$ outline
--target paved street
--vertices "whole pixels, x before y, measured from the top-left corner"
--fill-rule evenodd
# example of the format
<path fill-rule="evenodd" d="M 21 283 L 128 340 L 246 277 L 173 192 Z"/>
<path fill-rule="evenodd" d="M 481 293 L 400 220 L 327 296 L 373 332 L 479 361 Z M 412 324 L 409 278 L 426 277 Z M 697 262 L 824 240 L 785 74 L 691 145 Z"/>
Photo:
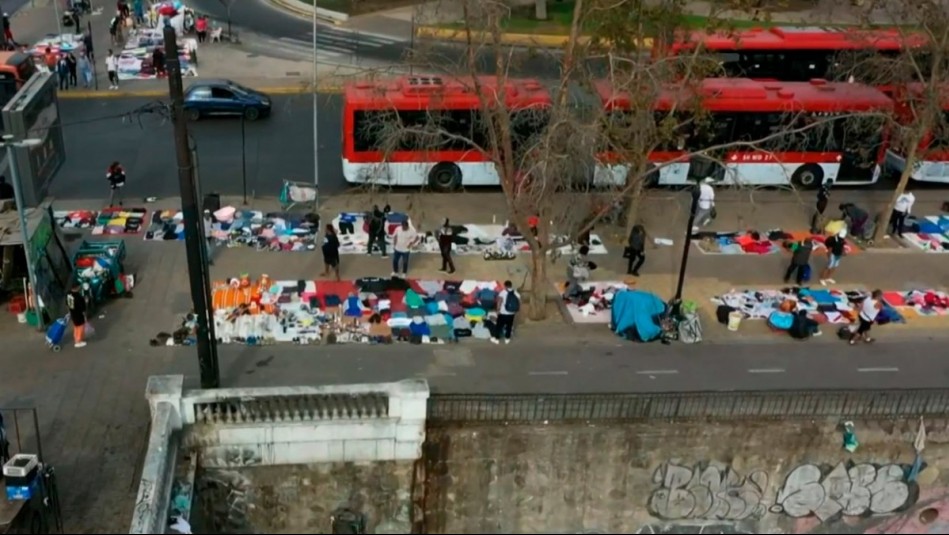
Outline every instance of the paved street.
<path fill-rule="evenodd" d="M 121 160 L 129 175 L 128 198 L 151 196 L 165 197 L 178 195 L 178 189 L 171 123 L 155 116 L 142 116 L 124 120 L 118 116 L 132 112 L 153 99 L 116 99 L 61 100 L 68 161 L 54 180 L 52 194 L 58 199 L 103 198 L 108 196 L 103 172 L 112 160 Z M 273 116 L 254 123 L 246 123 L 245 145 L 248 190 L 264 196 L 277 196 L 283 179 L 310 181 L 313 176 L 312 96 L 307 95 L 274 97 Z M 241 132 L 240 119 L 209 119 L 192 124 L 191 129 L 198 148 L 201 179 L 204 191 L 238 195 L 242 192 Z M 345 187 L 341 172 L 340 153 L 340 97 L 336 95 L 320 96 L 320 148 L 321 188 L 325 194 L 337 193 Z"/>

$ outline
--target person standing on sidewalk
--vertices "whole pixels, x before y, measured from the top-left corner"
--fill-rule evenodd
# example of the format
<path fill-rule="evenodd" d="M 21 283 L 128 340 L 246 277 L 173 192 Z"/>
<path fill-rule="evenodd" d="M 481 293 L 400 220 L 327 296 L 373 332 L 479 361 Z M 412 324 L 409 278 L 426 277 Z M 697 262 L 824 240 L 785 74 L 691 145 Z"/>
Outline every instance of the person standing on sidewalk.
<path fill-rule="evenodd" d="M 18 46 L 14 39 L 11 28 L 11 24 L 8 13 L 4 12 L 2 16 L 3 31 L 4 39 L 5 44 L 9 47 L 14 48 Z"/>
<path fill-rule="evenodd" d="M 56 71 L 59 82 L 59 91 L 67 90 L 69 86 L 69 63 L 65 54 L 61 54 L 56 65 Z"/>
<path fill-rule="evenodd" d="M 440 271 L 451 274 L 456 271 L 452 256 L 453 232 L 449 219 L 446 218 L 442 226 L 438 231 L 437 240 L 442 261 L 442 265 Z"/>
<path fill-rule="evenodd" d="M 204 14 L 198 17 L 195 23 L 195 28 L 197 35 L 199 43 L 205 43 L 207 39 L 208 23 L 208 19 Z"/>
<path fill-rule="evenodd" d="M 378 205 L 374 205 L 372 210 L 369 214 L 367 223 L 368 241 L 367 254 L 372 256 L 373 247 L 376 246 L 380 249 L 382 258 L 388 257 L 386 249 L 386 220 L 388 214 L 391 210 L 388 204 L 384 209 L 380 210 Z"/>
<path fill-rule="evenodd" d="M 502 291 L 498 294 L 497 303 L 497 307 L 498 317 L 495 336 L 490 340 L 497 345 L 503 339 L 505 344 L 509 344 L 512 338 L 513 328 L 515 322 L 516 316 L 520 309 L 520 296 L 513 286 L 512 281 L 506 280 Z"/>
<path fill-rule="evenodd" d="M 788 283 L 792 276 L 796 276 L 796 284 L 799 286 L 803 285 L 809 277 L 810 266 L 809 262 L 813 248 L 813 243 L 812 239 L 808 237 L 792 245 L 792 258 L 784 276 L 784 282 Z"/>
<path fill-rule="evenodd" d="M 106 60 L 106 66 L 110 85 L 109 90 L 117 90 L 119 87 L 119 81 L 117 72 L 118 68 L 118 58 L 110 48 Z"/>
<path fill-rule="evenodd" d="M 77 61 L 77 68 L 82 81 L 83 87 L 87 89 L 91 88 L 93 85 L 93 70 L 91 62 L 85 51 L 80 51 Z"/>
<path fill-rule="evenodd" d="M 646 231 L 643 225 L 638 224 L 633 226 L 629 237 L 626 251 L 628 260 L 627 267 L 627 274 L 639 277 L 639 270 L 642 266 L 645 260 Z"/>
<path fill-rule="evenodd" d="M 116 161 L 111 164 L 107 170 L 107 179 L 110 185 L 109 207 L 113 207 L 116 199 L 118 199 L 119 206 L 123 205 L 121 190 L 125 185 L 126 181 L 126 175 L 124 169 L 118 161 Z"/>
<path fill-rule="evenodd" d="M 873 291 L 870 297 L 865 298 L 860 307 L 860 311 L 858 315 L 858 328 L 850 335 L 849 342 L 850 345 L 855 345 L 858 339 L 862 338 L 865 343 L 871 343 L 875 340 L 869 336 L 873 324 L 876 320 L 882 308 L 882 291 L 878 289 Z"/>
<path fill-rule="evenodd" d="M 846 229 L 842 229 L 838 234 L 830 237 L 825 240 L 825 244 L 828 254 L 828 264 L 822 273 L 820 283 L 825 286 L 829 284 L 836 284 L 836 280 L 832 278 L 835 271 L 838 267 L 843 256 L 845 254 L 846 244 L 845 240 L 847 233 Z"/>
<path fill-rule="evenodd" d="M 830 194 L 830 188 L 833 183 L 829 180 L 825 180 L 820 186 L 817 191 L 817 195 L 814 215 L 812 216 L 811 225 L 811 232 L 815 234 L 819 233 L 823 227 L 824 223 L 824 215 L 829 202 Z"/>
<path fill-rule="evenodd" d="M 903 238 L 903 230 L 906 218 L 910 213 L 915 203 L 915 195 L 911 192 L 905 192 L 898 196 L 891 215 L 889 233 L 897 236 Z"/>
<path fill-rule="evenodd" d="M 95 57 L 94 52 L 92 36 L 90 31 L 85 31 L 82 35 L 83 48 L 85 53 L 88 57 L 90 61 L 95 61 Z"/>
<path fill-rule="evenodd" d="M 699 187 L 699 195 L 694 222 L 693 231 L 697 231 L 701 227 L 707 226 L 716 216 L 715 211 L 715 192 L 712 184 L 715 180 L 709 177 L 705 179 Z"/>
<path fill-rule="evenodd" d="M 401 225 L 395 232 L 393 236 L 393 271 L 392 276 L 397 277 L 401 275 L 404 278 L 407 274 L 409 263 L 410 252 L 416 245 L 419 240 L 419 235 L 414 229 L 410 228 L 408 219 L 402 221 Z"/>
<path fill-rule="evenodd" d="M 69 78 L 69 83 L 71 87 L 76 87 L 78 84 L 78 78 L 77 74 L 78 70 L 78 61 L 76 57 L 71 52 L 66 54 L 66 58 L 68 66 Z"/>
<path fill-rule="evenodd" d="M 325 232 L 321 249 L 324 261 L 324 270 L 321 276 L 325 277 L 329 275 L 330 270 L 332 270 L 338 282 L 340 279 L 340 242 L 332 224 L 327 224 L 325 228 Z"/>
<path fill-rule="evenodd" d="M 80 286 L 74 286 L 72 290 L 66 297 L 66 302 L 73 328 L 74 348 L 81 348 L 86 346 L 84 339 L 87 309 L 87 303 Z"/>

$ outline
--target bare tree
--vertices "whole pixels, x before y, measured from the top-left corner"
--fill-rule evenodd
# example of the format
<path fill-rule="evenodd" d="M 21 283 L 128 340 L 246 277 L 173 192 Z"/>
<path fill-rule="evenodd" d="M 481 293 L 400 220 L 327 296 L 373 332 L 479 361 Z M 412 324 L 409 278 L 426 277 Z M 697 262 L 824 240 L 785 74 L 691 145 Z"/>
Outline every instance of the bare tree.
<path fill-rule="evenodd" d="M 784 118 L 775 129 L 737 137 L 717 138 L 715 118 L 704 112 L 701 79 L 721 67 L 698 49 L 687 55 L 665 59 L 648 58 L 641 48 L 647 37 L 674 36 L 682 14 L 679 0 L 651 6 L 629 0 L 576 0 L 569 39 L 563 49 L 549 57 L 559 65 L 559 75 L 540 84 L 552 97 L 546 106 L 527 106 L 511 96 L 517 91 L 525 92 L 515 75 L 520 59 L 517 50 L 502 43 L 503 21 L 511 7 L 503 2 L 466 0 L 462 3 L 464 43 L 461 64 L 449 64 L 439 51 L 417 50 L 413 57 L 430 71 L 443 72 L 441 83 L 457 85 L 478 101 L 475 109 L 461 117 L 443 111 L 423 110 L 406 114 L 394 111 L 378 114 L 364 137 L 374 139 L 380 152 L 390 156 L 400 150 L 471 150 L 484 154 L 494 167 L 504 194 L 510 220 L 522 233 L 531 250 L 529 317 L 543 319 L 550 285 L 547 272 L 551 255 L 612 213 L 619 202 L 629 202 L 630 226 L 637 216 L 635 207 L 650 182 L 669 165 L 701 159 L 724 170 L 721 156 L 730 150 L 779 151 L 791 144 L 807 143 L 806 139 L 839 134 L 843 117 L 823 118 L 803 115 Z M 678 154 L 673 161 L 649 162 L 649 154 L 662 149 Z M 377 175 L 385 176 L 387 163 L 383 163 Z M 530 221 L 542 221 L 532 233 Z M 581 37 L 581 27 L 594 35 Z"/>

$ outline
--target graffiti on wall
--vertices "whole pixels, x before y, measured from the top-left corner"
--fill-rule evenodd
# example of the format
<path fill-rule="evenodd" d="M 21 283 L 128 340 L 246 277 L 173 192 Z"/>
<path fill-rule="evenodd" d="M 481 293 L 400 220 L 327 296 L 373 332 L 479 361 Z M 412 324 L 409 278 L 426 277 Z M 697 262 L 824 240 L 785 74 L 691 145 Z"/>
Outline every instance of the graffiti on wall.
<path fill-rule="evenodd" d="M 665 463 L 654 471 L 653 482 L 658 486 L 649 497 L 648 509 L 653 516 L 666 520 L 718 520 L 737 521 L 761 517 L 767 510 L 764 495 L 768 487 L 768 475 L 760 469 L 743 476 L 726 465 L 701 464 L 689 467 L 673 463 Z"/>
<path fill-rule="evenodd" d="M 896 464 L 876 465 L 867 463 L 857 464 L 842 462 L 831 468 L 810 464 L 800 465 L 788 474 L 783 485 L 778 491 L 774 504 L 770 509 L 772 513 L 785 514 L 793 518 L 814 517 L 824 522 L 844 516 L 863 516 L 885 514 L 901 510 L 912 505 L 918 497 L 918 489 L 915 484 L 906 482 L 906 468 Z"/>

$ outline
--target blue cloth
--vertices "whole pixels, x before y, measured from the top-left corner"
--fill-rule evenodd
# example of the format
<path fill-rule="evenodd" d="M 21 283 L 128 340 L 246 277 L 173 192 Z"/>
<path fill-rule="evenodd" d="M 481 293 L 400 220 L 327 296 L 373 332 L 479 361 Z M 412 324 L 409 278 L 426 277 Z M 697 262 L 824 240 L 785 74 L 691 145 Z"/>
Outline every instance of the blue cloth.
<path fill-rule="evenodd" d="M 336 295 L 326 295 L 324 298 L 324 303 L 326 307 L 330 307 L 339 306 L 341 303 L 341 299 Z"/>
<path fill-rule="evenodd" d="M 438 303 L 434 301 L 426 301 L 425 308 L 427 312 L 427 316 L 428 315 L 438 314 Z"/>
<path fill-rule="evenodd" d="M 816 303 L 821 304 L 834 304 L 837 300 L 833 296 L 828 290 L 811 290 L 806 293 L 813 298 Z"/>
<path fill-rule="evenodd" d="M 919 232 L 925 234 L 942 234 L 943 232 L 942 228 L 937 224 L 927 219 L 918 219 L 919 225 Z"/>
<path fill-rule="evenodd" d="M 789 330 L 793 324 L 794 320 L 794 314 L 786 312 L 776 311 L 769 316 L 768 321 L 769 325 L 774 328 L 780 330 Z"/>
<path fill-rule="evenodd" d="M 357 296 L 351 296 L 346 299 L 346 304 L 344 314 L 350 317 L 360 317 L 362 313 L 359 300 Z"/>
<path fill-rule="evenodd" d="M 409 326 L 410 333 L 414 336 L 431 336 L 431 331 L 430 327 L 426 322 L 417 323 L 413 321 Z"/>
<path fill-rule="evenodd" d="M 666 305 L 659 297 L 652 293 L 636 290 L 626 290 L 617 293 L 614 297 L 611 310 L 611 324 L 615 333 L 623 335 L 631 329 L 635 330 L 636 336 L 643 341 L 651 341 L 657 339 L 662 333 L 659 323 L 659 318 L 665 313 Z"/>
<path fill-rule="evenodd" d="M 404 221 L 406 221 L 409 219 L 407 215 L 403 213 L 394 212 L 390 212 L 386 218 L 388 223 L 393 224 L 400 224 Z"/>

